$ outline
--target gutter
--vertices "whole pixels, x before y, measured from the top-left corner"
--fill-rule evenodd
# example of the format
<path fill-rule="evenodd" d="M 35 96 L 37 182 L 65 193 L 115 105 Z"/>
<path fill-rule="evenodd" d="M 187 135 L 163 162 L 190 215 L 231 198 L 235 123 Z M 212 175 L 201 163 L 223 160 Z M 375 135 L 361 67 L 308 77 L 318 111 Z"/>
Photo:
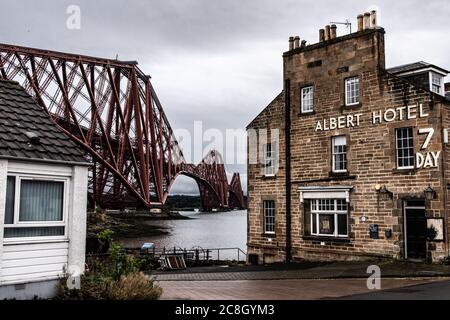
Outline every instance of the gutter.
<path fill-rule="evenodd" d="M 45 163 L 58 164 L 65 165 L 80 166 L 84 166 L 89 167 L 93 165 L 92 163 L 86 162 L 67 161 L 55 160 L 48 159 L 32 158 L 21 157 L 7 156 L 0 155 L 0 159 L 16 161 L 35 162 Z"/>

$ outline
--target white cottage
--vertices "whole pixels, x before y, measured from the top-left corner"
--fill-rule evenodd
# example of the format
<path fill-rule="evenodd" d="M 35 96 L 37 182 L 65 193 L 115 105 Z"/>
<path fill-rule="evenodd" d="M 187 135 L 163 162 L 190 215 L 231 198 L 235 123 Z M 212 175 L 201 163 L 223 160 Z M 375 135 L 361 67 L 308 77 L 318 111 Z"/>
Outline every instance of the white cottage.
<path fill-rule="evenodd" d="M 60 279 L 70 273 L 78 274 L 84 272 L 85 260 L 86 216 L 88 176 L 88 164 L 81 150 L 56 126 L 45 112 L 18 83 L 0 79 L 0 299 L 19 299 L 48 298 L 54 295 Z"/>

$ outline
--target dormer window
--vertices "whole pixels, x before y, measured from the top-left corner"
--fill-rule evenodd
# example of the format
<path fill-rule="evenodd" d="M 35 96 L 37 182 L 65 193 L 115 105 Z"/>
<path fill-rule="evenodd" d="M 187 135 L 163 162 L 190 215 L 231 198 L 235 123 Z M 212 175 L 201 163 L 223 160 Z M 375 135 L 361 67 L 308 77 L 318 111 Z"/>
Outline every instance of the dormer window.
<path fill-rule="evenodd" d="M 430 83 L 431 87 L 430 90 L 435 93 L 442 95 L 444 94 L 444 90 L 443 85 L 444 85 L 443 76 L 433 72 L 430 72 L 430 76 L 431 80 Z"/>
<path fill-rule="evenodd" d="M 390 73 L 395 75 L 395 76 L 403 78 L 414 85 L 430 91 L 445 97 L 445 78 L 450 72 L 438 66 L 421 61 L 414 63 L 392 68 L 387 70 Z"/>

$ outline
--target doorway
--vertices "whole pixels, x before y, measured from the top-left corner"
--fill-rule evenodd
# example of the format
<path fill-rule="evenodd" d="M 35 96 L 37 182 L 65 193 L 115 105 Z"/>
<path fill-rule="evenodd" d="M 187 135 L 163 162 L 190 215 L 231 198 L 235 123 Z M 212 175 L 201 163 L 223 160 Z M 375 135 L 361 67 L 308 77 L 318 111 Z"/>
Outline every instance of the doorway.
<path fill-rule="evenodd" d="M 427 224 L 426 215 L 425 200 L 409 200 L 405 201 L 404 208 L 405 254 L 405 259 L 416 260 L 422 260 L 426 259 L 426 247 L 427 243 L 426 238 L 426 230 Z"/>

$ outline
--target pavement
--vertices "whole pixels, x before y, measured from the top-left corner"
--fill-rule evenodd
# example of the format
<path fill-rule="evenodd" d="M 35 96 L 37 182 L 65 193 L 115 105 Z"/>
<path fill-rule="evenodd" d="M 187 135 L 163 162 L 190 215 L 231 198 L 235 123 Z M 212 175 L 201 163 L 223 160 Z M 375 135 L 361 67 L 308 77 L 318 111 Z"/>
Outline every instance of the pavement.
<path fill-rule="evenodd" d="M 301 300 L 324 299 L 349 299 L 366 300 L 389 299 L 419 299 L 423 297 L 439 299 L 450 299 L 450 266 L 392 261 L 372 261 L 370 262 L 302 263 L 285 265 L 285 264 L 266 266 L 202 267 L 172 272 L 154 271 L 151 275 L 163 289 L 162 299 L 179 300 Z M 381 270 L 381 289 L 374 291 L 367 288 L 367 266 L 378 265 Z M 429 290 L 431 294 L 427 295 Z"/>
<path fill-rule="evenodd" d="M 163 288 L 163 293 L 161 299 L 168 300 L 307 300 L 330 299 L 341 299 L 347 297 L 350 299 L 372 299 L 370 295 L 373 294 L 367 287 L 365 279 L 318 280 L 297 280 L 252 280 L 230 281 L 162 281 L 157 283 Z M 386 280 L 382 280 L 381 285 L 382 290 L 391 289 L 395 289 L 399 290 L 403 288 L 418 285 L 428 284 L 438 280 L 422 279 L 390 279 Z M 383 299 L 381 295 L 376 298 Z"/>
<path fill-rule="evenodd" d="M 154 271 L 150 274 L 158 281 L 226 281 L 249 280 L 271 280 L 294 279 L 345 279 L 364 278 L 368 278 L 367 267 L 375 265 L 380 267 L 382 278 L 419 278 L 450 277 L 450 266 L 433 264 L 416 263 L 397 261 L 370 261 L 368 262 L 344 262 L 322 263 L 306 262 L 291 264 L 278 264 L 266 266 L 235 266 L 231 267 L 221 266 L 190 268 L 186 270 L 174 271 Z"/>

